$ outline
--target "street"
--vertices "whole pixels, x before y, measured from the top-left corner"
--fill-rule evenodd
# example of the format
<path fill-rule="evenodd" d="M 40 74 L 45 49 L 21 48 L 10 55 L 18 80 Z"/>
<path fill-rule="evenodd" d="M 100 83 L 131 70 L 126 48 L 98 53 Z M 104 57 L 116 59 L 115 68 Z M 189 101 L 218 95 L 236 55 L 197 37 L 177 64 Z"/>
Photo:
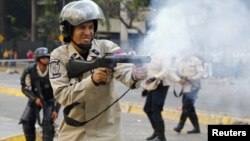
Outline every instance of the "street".
<path fill-rule="evenodd" d="M 25 97 L 13 96 L 15 95 L 0 94 L 0 132 L 0 139 L 6 137 L 22 133 L 22 129 L 21 125 L 18 124 L 20 116 L 21 116 L 22 112 L 27 100 Z M 147 137 L 152 134 L 152 129 L 148 120 L 145 116 L 132 114 L 122 113 L 123 128 L 123 132 L 125 140 L 128 141 L 144 141 L 146 137 Z M 187 123 L 183 130 L 184 131 L 180 134 L 175 133 L 172 129 L 176 126 L 177 122 L 178 121 L 169 120 L 165 120 L 166 130 L 165 132 L 168 139 L 168 141 L 206 141 L 207 139 L 207 126 L 205 125 L 201 125 L 201 129 L 202 133 L 200 134 L 194 134 L 192 135 L 186 134 L 186 131 L 192 129 L 191 123 Z M 62 118 L 62 114 L 60 111 L 60 115 L 59 118 L 56 122 L 56 124 L 60 124 L 59 123 Z"/>
<path fill-rule="evenodd" d="M 219 115 L 238 116 L 244 118 L 249 118 L 250 114 L 250 111 L 247 109 L 250 104 L 248 102 L 249 96 L 246 92 L 247 82 L 243 82 L 246 84 L 239 87 L 234 83 L 229 83 L 232 81 L 226 80 L 222 80 L 218 81 L 212 80 L 202 80 L 203 86 L 196 104 L 197 110 L 198 112 L 215 113 Z M 2 93 L 0 93 L 0 132 L 0 139 L 5 137 L 22 133 L 22 127 L 18 123 L 22 112 L 27 100 L 24 96 L 18 96 Z M 148 136 L 152 134 L 152 129 L 148 120 L 145 115 L 141 115 L 128 113 L 122 113 L 123 125 L 123 131 L 126 141 L 143 141 Z M 165 119 L 166 129 L 166 133 L 168 140 L 173 141 L 207 141 L 207 125 L 203 124 L 201 126 L 201 134 L 190 135 L 186 134 L 186 131 L 192 128 L 191 124 L 188 122 L 184 128 L 182 133 L 178 134 L 173 131 L 173 127 L 177 126 L 178 117 L 174 120 Z M 20 89 L 20 74 L 14 74 L 0 73 L 0 81 L 1 87 L 16 89 Z M 125 97 L 121 99 L 121 103 L 125 103 L 136 104 L 143 106 L 145 99 L 140 96 L 141 89 L 136 90 L 131 90 Z M 173 89 L 170 88 L 169 90 L 167 99 L 164 108 L 172 109 L 176 109 L 180 108 L 181 104 L 181 99 L 174 97 L 172 93 Z M 117 83 L 117 87 L 119 95 L 121 95 L 125 92 L 127 88 L 120 83 Z M 62 113 L 60 112 L 59 119 L 55 122 L 58 126 L 62 117 Z"/>
<path fill-rule="evenodd" d="M 216 114 L 232 116 L 250 118 L 250 112 L 248 107 L 250 107 L 249 98 L 250 100 L 249 90 L 249 86 L 250 80 L 244 80 L 222 79 L 203 79 L 202 82 L 202 87 L 199 93 L 199 96 L 196 103 L 197 110 L 203 112 L 215 113 Z M 15 88 L 16 89 L 20 89 L 20 74 L 12 74 L 0 73 L 0 86 L 7 87 Z M 120 100 L 126 102 L 143 105 L 146 99 L 141 97 L 141 89 L 137 89 L 135 90 L 130 90 L 125 97 Z M 181 105 L 181 98 L 176 98 L 173 94 L 173 88 L 170 87 L 165 103 L 165 108 L 178 109 Z M 119 82 L 117 84 L 117 90 L 120 96 L 128 89 L 124 85 Z"/>

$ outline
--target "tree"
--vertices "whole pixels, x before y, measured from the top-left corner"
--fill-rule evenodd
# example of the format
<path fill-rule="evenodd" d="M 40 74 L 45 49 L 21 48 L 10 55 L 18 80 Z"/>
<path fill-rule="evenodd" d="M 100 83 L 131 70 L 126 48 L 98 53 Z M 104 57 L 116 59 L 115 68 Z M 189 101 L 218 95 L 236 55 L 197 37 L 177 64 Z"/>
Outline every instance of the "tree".
<path fill-rule="evenodd" d="M 55 0 L 46 0 L 46 3 L 43 15 L 40 17 L 38 19 L 36 23 L 38 30 L 38 38 L 44 40 L 49 48 L 53 46 L 54 42 L 59 34 L 60 33 L 59 30 L 59 13 L 58 9 L 55 8 Z"/>
<path fill-rule="evenodd" d="M 2 18 L 4 21 L 3 25 L 5 29 L 4 29 L 7 41 L 13 39 L 27 39 L 29 38 L 29 34 L 27 34 L 29 31 L 30 27 L 31 13 L 30 14 L 31 8 L 30 8 L 31 3 L 30 1 L 18 0 L 2 0 L 4 5 L 3 6 L 5 9 L 5 14 Z"/>
<path fill-rule="evenodd" d="M 106 23 L 108 30 L 110 27 L 109 18 L 117 18 L 129 29 L 134 29 L 138 31 L 138 33 L 143 34 L 144 34 L 139 27 L 138 27 L 133 24 L 135 20 L 136 21 L 144 21 L 145 19 L 145 14 L 148 10 L 148 5 L 149 7 L 150 0 L 111 0 L 107 1 L 101 0 L 94 0 L 95 2 L 99 4 L 103 11 L 106 19 Z M 128 14 L 127 15 L 128 20 L 121 16 L 120 15 L 120 10 L 124 11 Z M 124 6 L 123 10 L 122 8 L 121 10 L 120 7 L 121 2 Z"/>

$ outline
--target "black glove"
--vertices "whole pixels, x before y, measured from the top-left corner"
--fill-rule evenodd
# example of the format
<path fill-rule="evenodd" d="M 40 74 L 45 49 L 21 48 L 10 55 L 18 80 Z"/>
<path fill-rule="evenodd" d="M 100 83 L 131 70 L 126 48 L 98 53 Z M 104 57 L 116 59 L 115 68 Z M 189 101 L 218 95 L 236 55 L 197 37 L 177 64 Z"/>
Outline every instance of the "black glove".
<path fill-rule="evenodd" d="M 156 80 L 156 79 L 157 78 L 154 77 L 150 78 L 146 80 L 146 84 L 149 84 Z"/>
<path fill-rule="evenodd" d="M 147 96 L 148 92 L 146 89 L 144 89 L 141 94 L 142 98 L 143 97 Z"/>

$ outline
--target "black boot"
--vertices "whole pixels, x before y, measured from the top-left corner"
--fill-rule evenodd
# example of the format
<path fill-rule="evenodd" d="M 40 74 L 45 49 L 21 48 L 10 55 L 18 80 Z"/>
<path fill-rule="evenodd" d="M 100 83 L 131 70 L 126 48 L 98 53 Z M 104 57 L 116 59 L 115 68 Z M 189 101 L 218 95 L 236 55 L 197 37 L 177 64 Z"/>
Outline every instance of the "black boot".
<path fill-rule="evenodd" d="M 174 131 L 177 131 L 175 132 L 180 133 L 182 129 L 183 128 L 187 118 L 187 116 L 186 112 L 182 112 L 179 123 L 178 124 L 174 129 Z"/>
<path fill-rule="evenodd" d="M 183 127 L 184 127 L 184 123 L 180 121 L 178 124 L 173 130 L 177 132 L 178 133 L 180 133 Z"/>
<path fill-rule="evenodd" d="M 200 128 L 199 127 L 195 127 L 191 130 L 186 132 L 189 134 L 190 134 L 200 133 Z"/>
<path fill-rule="evenodd" d="M 157 135 L 155 131 L 155 126 L 154 122 L 152 118 L 152 115 L 150 113 L 146 113 L 151 124 L 153 129 L 154 129 L 154 133 L 150 136 L 145 139 L 148 141 L 155 139 L 157 136 Z"/>
<path fill-rule="evenodd" d="M 147 137 L 146 140 L 149 141 L 154 139 L 158 136 L 155 131 L 151 136 Z"/>
<path fill-rule="evenodd" d="M 155 122 L 155 127 L 156 131 L 155 129 L 157 136 L 158 137 L 154 140 L 152 141 L 166 141 L 165 132 L 165 128 L 164 121 L 162 120 L 158 120 L 160 121 Z"/>
<path fill-rule="evenodd" d="M 186 132 L 189 134 L 198 133 L 200 133 L 200 129 L 198 121 L 198 116 L 197 118 L 196 112 L 192 112 L 189 116 L 190 120 L 194 127 L 192 130 Z"/>
<path fill-rule="evenodd" d="M 161 134 L 160 132 L 155 140 L 152 141 L 167 141 L 165 135 L 163 131 Z"/>

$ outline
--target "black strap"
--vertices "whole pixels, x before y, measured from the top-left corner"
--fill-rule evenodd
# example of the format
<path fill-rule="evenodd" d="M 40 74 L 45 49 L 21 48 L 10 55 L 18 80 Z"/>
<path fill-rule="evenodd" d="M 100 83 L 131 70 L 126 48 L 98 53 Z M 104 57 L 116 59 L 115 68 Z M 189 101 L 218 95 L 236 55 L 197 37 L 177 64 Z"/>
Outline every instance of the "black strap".
<path fill-rule="evenodd" d="M 137 80 L 134 80 L 134 82 L 131 86 L 130 89 L 135 89 L 136 87 Z"/>
<path fill-rule="evenodd" d="M 64 119 L 67 124 L 75 127 L 79 127 L 85 124 L 86 124 L 86 120 L 85 122 L 80 122 L 71 118 L 68 116 L 71 110 L 76 106 L 80 104 L 80 103 L 75 102 L 75 103 L 72 104 L 65 107 L 63 111 Z"/>
<path fill-rule="evenodd" d="M 75 120 L 72 118 L 71 118 L 68 116 L 71 110 L 76 106 L 80 104 L 81 103 L 76 102 L 72 104 L 65 107 L 63 111 L 64 119 L 66 123 L 66 124 L 76 127 L 80 127 L 93 120 L 98 117 L 103 113 L 106 111 L 117 102 L 123 97 L 125 96 L 130 89 L 134 89 L 132 88 L 134 87 L 136 82 L 134 82 L 130 88 L 126 91 L 117 99 L 112 103 L 109 105 L 102 111 L 96 115 L 91 118 L 87 120 L 82 122 Z"/>
<path fill-rule="evenodd" d="M 175 97 L 181 97 L 183 94 L 183 89 L 182 87 L 180 94 L 179 92 L 178 96 L 174 88 L 173 92 Z"/>

